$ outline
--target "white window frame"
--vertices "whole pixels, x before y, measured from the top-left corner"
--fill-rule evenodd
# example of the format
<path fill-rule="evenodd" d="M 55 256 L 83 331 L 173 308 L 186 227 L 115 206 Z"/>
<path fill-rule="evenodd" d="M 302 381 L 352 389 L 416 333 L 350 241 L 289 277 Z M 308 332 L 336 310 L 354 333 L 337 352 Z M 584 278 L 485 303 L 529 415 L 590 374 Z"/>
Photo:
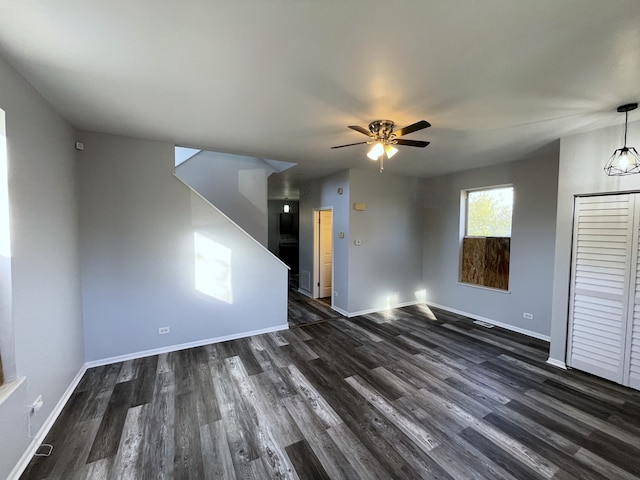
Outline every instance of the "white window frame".
<path fill-rule="evenodd" d="M 487 289 L 492 291 L 504 293 L 510 293 L 510 289 L 505 289 L 489 287 L 483 285 L 465 282 L 462 281 L 463 265 L 463 242 L 465 237 L 474 238 L 485 238 L 487 237 L 471 236 L 467 235 L 468 215 L 468 199 L 469 193 L 507 188 L 513 188 L 513 206 L 511 220 L 511 233 L 509 237 L 502 237 L 511 239 L 513 234 L 513 210 L 515 207 L 515 187 L 513 183 L 508 183 L 489 186 L 478 187 L 462 189 L 460 196 L 460 207 L 459 244 L 458 278 L 458 284 L 475 288 Z M 512 284 L 509 281 L 509 286 Z"/>

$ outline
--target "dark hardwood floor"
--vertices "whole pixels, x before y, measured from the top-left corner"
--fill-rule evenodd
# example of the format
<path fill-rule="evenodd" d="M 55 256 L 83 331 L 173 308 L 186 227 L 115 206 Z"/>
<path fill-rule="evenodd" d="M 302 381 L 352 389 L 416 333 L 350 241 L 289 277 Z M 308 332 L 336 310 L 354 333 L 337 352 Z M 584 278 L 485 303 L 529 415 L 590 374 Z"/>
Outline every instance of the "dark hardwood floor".
<path fill-rule="evenodd" d="M 288 323 L 290 327 L 295 327 L 344 317 L 340 314 L 331 308 L 331 299 L 313 299 L 303 294 L 298 291 L 298 275 L 293 274 L 289 276 L 288 305 Z"/>
<path fill-rule="evenodd" d="M 89 369 L 45 441 L 55 446 L 51 457 L 35 457 L 23 475 L 23 479 L 298 479 L 617 479 L 640 478 L 640 393 L 576 371 L 563 371 L 546 365 L 548 344 L 497 328 L 487 329 L 451 313 L 415 306 L 380 314 L 323 322 L 274 333 Z"/>

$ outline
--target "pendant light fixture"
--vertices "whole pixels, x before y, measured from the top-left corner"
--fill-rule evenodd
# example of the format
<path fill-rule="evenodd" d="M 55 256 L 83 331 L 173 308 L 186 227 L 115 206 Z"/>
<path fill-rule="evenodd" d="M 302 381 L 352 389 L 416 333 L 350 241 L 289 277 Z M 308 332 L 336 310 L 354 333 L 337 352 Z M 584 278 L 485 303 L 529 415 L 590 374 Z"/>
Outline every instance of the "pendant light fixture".
<path fill-rule="evenodd" d="M 634 147 L 628 147 L 626 143 L 627 141 L 627 134 L 628 112 L 637 109 L 639 103 L 630 103 L 618 107 L 616 112 L 625 113 L 624 147 L 616 149 L 604 168 L 607 175 L 612 176 L 620 176 L 640 173 L 640 157 L 637 151 Z"/>

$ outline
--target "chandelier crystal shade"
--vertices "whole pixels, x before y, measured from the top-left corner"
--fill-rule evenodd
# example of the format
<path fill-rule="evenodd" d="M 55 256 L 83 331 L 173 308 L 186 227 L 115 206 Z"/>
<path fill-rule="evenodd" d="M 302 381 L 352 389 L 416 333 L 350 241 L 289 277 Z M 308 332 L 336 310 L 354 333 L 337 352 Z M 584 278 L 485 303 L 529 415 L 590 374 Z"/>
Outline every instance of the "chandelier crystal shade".
<path fill-rule="evenodd" d="M 627 134 L 628 112 L 634 110 L 638 107 L 637 103 L 623 105 L 618 107 L 616 111 L 625 113 L 624 146 L 614 151 L 614 152 L 604 168 L 606 174 L 610 176 L 622 176 L 640 173 L 640 157 L 636 149 L 631 146 L 627 146 Z"/>

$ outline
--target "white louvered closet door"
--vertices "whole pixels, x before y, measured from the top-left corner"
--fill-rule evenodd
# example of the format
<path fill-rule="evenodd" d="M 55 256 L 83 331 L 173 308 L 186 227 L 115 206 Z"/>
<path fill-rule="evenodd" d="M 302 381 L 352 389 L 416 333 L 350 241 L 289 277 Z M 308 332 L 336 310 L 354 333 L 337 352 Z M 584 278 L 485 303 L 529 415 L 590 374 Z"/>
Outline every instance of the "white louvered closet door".
<path fill-rule="evenodd" d="M 640 194 L 635 194 L 634 228 L 635 238 L 633 246 L 631 262 L 632 266 L 630 288 L 630 299 L 628 309 L 628 321 L 626 333 L 626 344 L 624 374 L 623 384 L 632 387 L 636 389 L 640 389 L 640 261 Z"/>
<path fill-rule="evenodd" d="M 568 365 L 622 384 L 628 379 L 629 349 L 626 342 L 630 328 L 629 311 L 633 312 L 633 296 L 629 292 L 635 292 L 637 269 L 637 217 L 634 213 L 636 194 L 602 196 L 576 198 L 573 239 L 572 272 L 568 353 Z M 640 381 L 640 331 L 636 331 L 638 339 L 634 354 L 637 381 Z M 634 259 L 634 268 L 630 268 Z"/>

